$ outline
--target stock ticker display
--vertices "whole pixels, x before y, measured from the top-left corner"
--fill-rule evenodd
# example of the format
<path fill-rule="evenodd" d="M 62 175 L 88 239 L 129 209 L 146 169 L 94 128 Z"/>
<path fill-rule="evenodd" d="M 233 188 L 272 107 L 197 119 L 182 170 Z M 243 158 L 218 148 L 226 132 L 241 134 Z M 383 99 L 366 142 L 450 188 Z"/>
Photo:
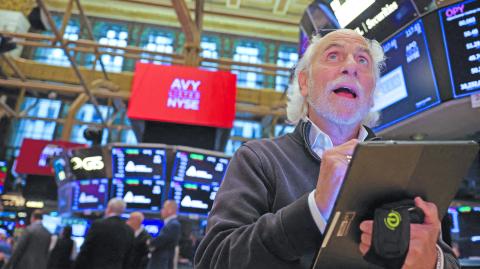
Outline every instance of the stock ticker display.
<path fill-rule="evenodd" d="M 108 199 L 108 179 L 86 179 L 77 181 L 72 187 L 72 211 L 93 210 L 104 210 Z"/>
<path fill-rule="evenodd" d="M 112 196 L 122 199 L 127 203 L 127 210 L 159 211 L 161 207 L 162 197 L 165 191 L 165 181 L 152 179 L 114 179 L 112 181 Z"/>
<path fill-rule="evenodd" d="M 476 92 L 480 91 L 480 37 L 479 33 L 480 11 L 480 1 L 466 1 L 440 10 L 438 11 L 449 66 L 450 76 L 452 82 L 453 94 L 455 98 L 466 96 Z"/>
<path fill-rule="evenodd" d="M 114 147 L 112 150 L 112 170 L 114 178 L 148 178 L 165 180 L 166 164 L 166 149 L 144 148 Z"/>
<path fill-rule="evenodd" d="M 386 58 L 386 67 L 383 71 L 375 92 L 373 111 L 381 111 L 380 125 L 375 127 L 377 131 L 414 115 L 422 111 L 440 103 L 440 99 L 436 79 L 434 74 L 427 42 L 424 30 L 423 22 L 420 18 L 392 38 L 382 44 Z"/>
<path fill-rule="evenodd" d="M 211 208 L 217 192 L 219 188 L 229 162 L 229 158 L 215 156 L 207 154 L 184 151 L 180 150 L 176 152 L 173 166 L 171 186 L 171 192 L 170 196 L 178 203 L 180 213 L 207 215 Z"/>

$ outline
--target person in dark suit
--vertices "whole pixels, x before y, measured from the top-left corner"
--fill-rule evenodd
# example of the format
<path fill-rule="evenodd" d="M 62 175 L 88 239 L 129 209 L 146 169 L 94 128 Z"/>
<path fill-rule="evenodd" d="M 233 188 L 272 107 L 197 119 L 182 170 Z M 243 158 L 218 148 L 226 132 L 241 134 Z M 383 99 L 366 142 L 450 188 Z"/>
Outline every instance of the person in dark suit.
<path fill-rule="evenodd" d="M 151 237 L 144 228 L 142 224 L 144 219 L 144 215 L 140 212 L 132 212 L 129 218 L 126 223 L 133 229 L 135 237 L 133 243 L 133 248 L 131 257 L 131 269 L 145 269 L 147 265 L 148 261 L 148 254 L 149 252 L 148 247 L 148 243 Z"/>
<path fill-rule="evenodd" d="M 147 269 L 172 269 L 174 264 L 175 248 L 178 245 L 181 233 L 181 227 L 176 215 L 177 209 L 177 203 L 173 200 L 166 200 L 161 211 L 161 216 L 164 220 L 165 225 L 164 226 L 157 237 L 151 240 L 150 244 L 151 254 Z"/>
<path fill-rule="evenodd" d="M 124 212 L 126 205 L 124 201 L 117 198 L 112 198 L 109 202 L 105 211 L 105 217 L 92 223 L 81 249 L 74 266 L 75 269 L 125 269 L 129 268 L 130 255 L 132 250 L 134 237 L 132 229 L 119 217 Z"/>
<path fill-rule="evenodd" d="M 63 228 L 60 238 L 56 239 L 55 245 L 51 251 L 48 261 L 48 269 L 71 269 L 76 253 L 76 247 L 75 242 L 71 239 L 72 233 L 72 226 L 67 226 Z"/>
<path fill-rule="evenodd" d="M 7 269 L 47 269 L 47 261 L 51 235 L 46 228 L 44 228 L 42 224 L 43 212 L 40 210 L 35 210 L 32 214 L 30 220 L 30 225 L 26 228 L 18 242 L 16 244 L 10 259 L 4 268 Z"/>

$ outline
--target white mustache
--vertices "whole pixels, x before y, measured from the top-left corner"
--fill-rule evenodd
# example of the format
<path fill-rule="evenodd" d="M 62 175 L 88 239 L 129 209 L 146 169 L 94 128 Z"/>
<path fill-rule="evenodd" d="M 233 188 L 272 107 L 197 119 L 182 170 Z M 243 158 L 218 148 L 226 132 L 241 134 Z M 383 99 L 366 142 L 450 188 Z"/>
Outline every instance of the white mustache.
<path fill-rule="evenodd" d="M 362 94 L 366 91 L 365 90 L 364 88 L 356 78 L 346 77 L 345 75 L 327 83 L 326 87 L 328 90 L 332 90 L 338 88 L 337 85 L 345 83 L 353 83 L 358 91 L 357 95 L 358 94 Z"/>

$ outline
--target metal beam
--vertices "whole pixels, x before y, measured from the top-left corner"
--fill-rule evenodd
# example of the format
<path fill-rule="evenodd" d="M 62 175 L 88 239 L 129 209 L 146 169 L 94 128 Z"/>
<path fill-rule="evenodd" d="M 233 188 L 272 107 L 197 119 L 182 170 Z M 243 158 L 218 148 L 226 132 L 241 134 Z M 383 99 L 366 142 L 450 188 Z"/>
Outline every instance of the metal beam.
<path fill-rule="evenodd" d="M 75 116 L 80 108 L 84 105 L 87 100 L 88 102 L 88 96 L 84 93 L 82 93 L 78 95 L 78 96 L 74 101 L 69 108 L 68 113 L 65 119 L 65 122 L 62 129 L 62 137 L 61 135 L 62 140 L 66 141 L 70 141 L 71 133 L 73 125 L 75 120 Z"/>
<path fill-rule="evenodd" d="M 63 85 L 56 83 L 48 83 L 40 81 L 28 80 L 24 82 L 20 80 L 16 79 L 10 79 L 6 80 L 4 79 L 0 79 L 0 85 L 11 88 L 22 88 L 22 87 L 38 91 L 43 91 L 47 92 L 52 91 L 58 92 L 66 94 L 80 94 L 84 92 L 83 88 L 80 86 Z M 92 93 L 94 95 L 100 98 L 106 98 L 117 97 L 126 100 L 130 97 L 130 93 L 120 92 L 112 92 L 108 90 L 99 90 Z"/>
<path fill-rule="evenodd" d="M 185 35 L 186 40 L 186 43 L 195 43 L 199 41 L 199 35 L 198 30 L 190 15 L 190 13 L 188 9 L 188 7 L 185 2 L 185 0 L 171 0 L 173 6 L 178 18 L 181 25 L 182 30 Z"/>
<path fill-rule="evenodd" d="M 203 22 L 204 8 L 205 0 L 195 0 L 195 23 L 197 30 L 199 33 L 200 36 L 203 29 Z"/>
<path fill-rule="evenodd" d="M 60 34 L 61 37 L 63 38 L 65 32 L 66 26 L 67 26 L 72 13 L 73 4 L 73 0 L 68 0 L 67 6 L 64 14 L 63 17 L 61 26 L 59 30 Z"/>
<path fill-rule="evenodd" d="M 276 14 L 283 15 L 287 14 L 291 1 L 292 0 L 275 0 L 274 6 L 273 9 L 273 13 Z"/>

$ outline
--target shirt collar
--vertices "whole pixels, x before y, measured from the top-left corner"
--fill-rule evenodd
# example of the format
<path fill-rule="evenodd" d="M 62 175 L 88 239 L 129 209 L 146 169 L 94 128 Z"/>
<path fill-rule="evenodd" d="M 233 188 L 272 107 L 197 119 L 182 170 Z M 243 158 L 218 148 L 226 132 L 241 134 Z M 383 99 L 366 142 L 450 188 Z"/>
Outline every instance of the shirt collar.
<path fill-rule="evenodd" d="M 135 238 L 139 236 L 142 231 L 144 230 L 144 226 L 142 224 L 139 229 L 135 230 L 134 235 Z"/>
<path fill-rule="evenodd" d="M 172 215 L 164 219 L 164 223 L 165 225 L 171 220 L 177 217 L 177 215 Z"/>
<path fill-rule="evenodd" d="M 306 116 L 306 120 L 310 122 L 311 126 L 309 134 L 308 133 L 309 138 L 310 148 L 321 158 L 324 152 L 329 149 L 333 148 L 333 143 L 330 137 L 325 133 L 312 121 Z M 360 141 L 365 141 L 368 135 L 366 128 L 362 125 L 359 132 L 358 139 Z"/>

